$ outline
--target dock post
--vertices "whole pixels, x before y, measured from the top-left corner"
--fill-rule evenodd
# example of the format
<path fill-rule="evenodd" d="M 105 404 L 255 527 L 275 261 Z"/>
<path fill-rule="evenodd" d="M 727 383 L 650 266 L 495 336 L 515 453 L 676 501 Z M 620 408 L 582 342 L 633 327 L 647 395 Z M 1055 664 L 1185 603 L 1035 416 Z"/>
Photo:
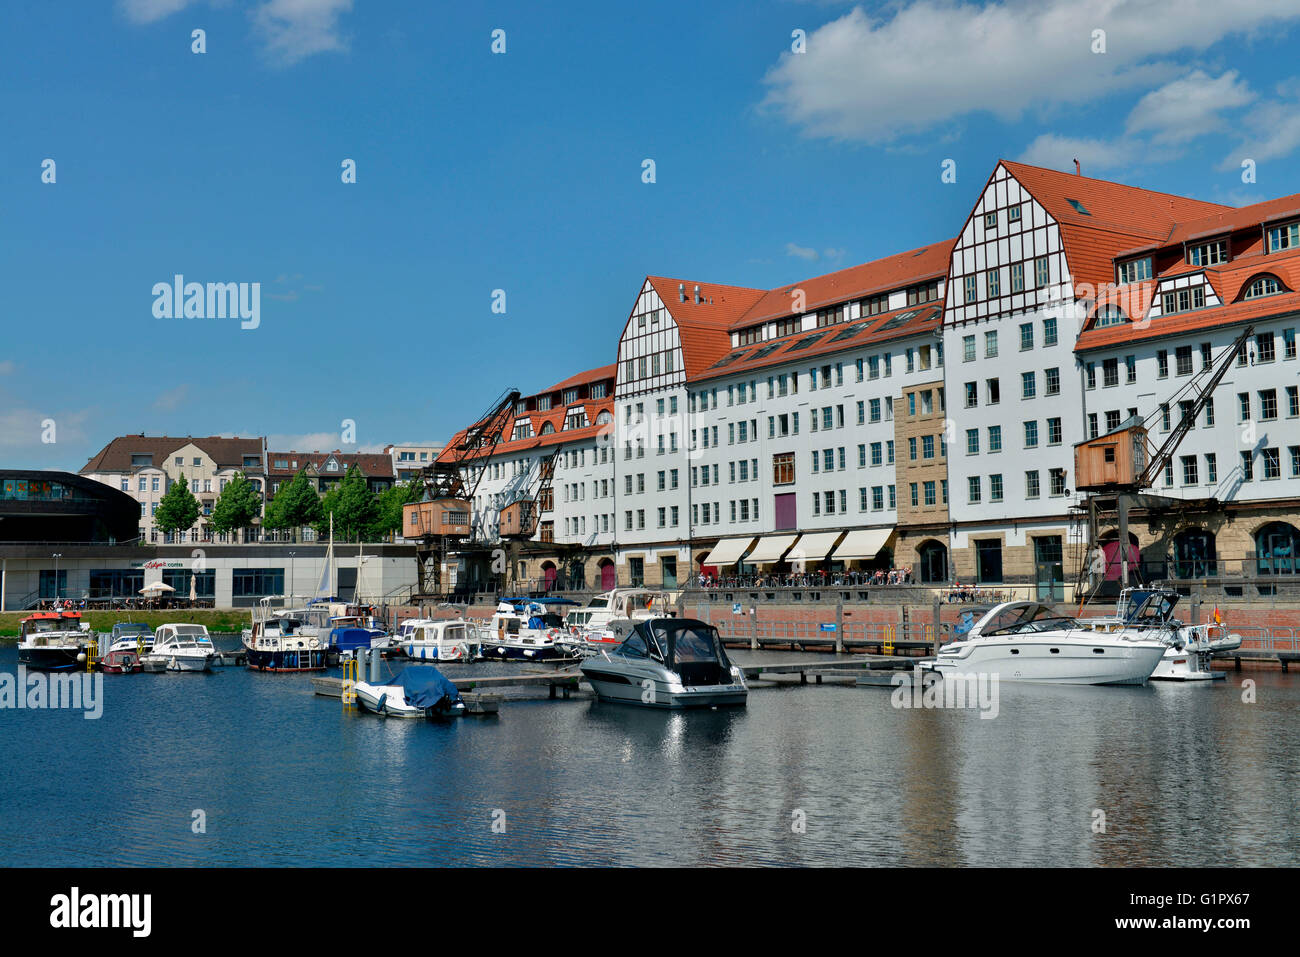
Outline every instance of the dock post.
<path fill-rule="evenodd" d="M 932 654 L 938 656 L 941 640 L 941 602 L 937 594 L 933 600 L 932 612 L 933 630 L 933 641 Z"/>
<path fill-rule="evenodd" d="M 758 634 L 758 627 L 756 611 L 756 605 L 750 604 L 749 612 L 751 619 L 751 640 L 750 647 L 751 651 L 755 651 L 759 649 Z"/>
<path fill-rule="evenodd" d="M 369 680 L 371 684 L 378 684 L 380 680 L 380 670 L 381 656 L 377 649 L 369 649 L 370 676 Z"/>
<path fill-rule="evenodd" d="M 1202 601 L 1200 586 L 1195 584 L 1191 588 L 1191 599 L 1190 624 L 1195 625 L 1199 624 L 1200 610 Z"/>
<path fill-rule="evenodd" d="M 843 631 L 843 596 L 841 592 L 837 599 L 836 616 L 836 627 L 835 654 L 844 654 Z"/>

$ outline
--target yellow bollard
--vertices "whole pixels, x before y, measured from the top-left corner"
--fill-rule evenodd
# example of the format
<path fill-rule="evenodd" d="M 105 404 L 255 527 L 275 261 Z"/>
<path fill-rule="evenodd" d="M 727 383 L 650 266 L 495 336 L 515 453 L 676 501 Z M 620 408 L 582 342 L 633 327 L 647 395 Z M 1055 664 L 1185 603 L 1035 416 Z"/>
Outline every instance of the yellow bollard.
<path fill-rule="evenodd" d="M 357 680 L 359 663 L 355 658 L 346 659 L 342 662 L 343 667 L 342 702 L 345 709 L 351 709 L 355 704 L 356 700 L 355 685 Z"/>
<path fill-rule="evenodd" d="M 894 643 L 896 631 L 894 625 L 886 625 L 884 628 L 884 639 L 882 643 L 882 654 L 893 656 L 895 651 L 895 647 Z"/>

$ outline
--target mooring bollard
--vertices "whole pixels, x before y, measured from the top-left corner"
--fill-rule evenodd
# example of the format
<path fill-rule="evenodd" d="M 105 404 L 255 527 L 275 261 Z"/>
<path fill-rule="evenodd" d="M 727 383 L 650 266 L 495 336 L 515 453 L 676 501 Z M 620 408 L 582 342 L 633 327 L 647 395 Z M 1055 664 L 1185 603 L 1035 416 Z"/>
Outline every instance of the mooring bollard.
<path fill-rule="evenodd" d="M 381 657 L 377 649 L 369 649 L 369 661 L 370 665 L 369 678 L 370 684 L 378 684 L 380 680 L 380 667 Z"/>

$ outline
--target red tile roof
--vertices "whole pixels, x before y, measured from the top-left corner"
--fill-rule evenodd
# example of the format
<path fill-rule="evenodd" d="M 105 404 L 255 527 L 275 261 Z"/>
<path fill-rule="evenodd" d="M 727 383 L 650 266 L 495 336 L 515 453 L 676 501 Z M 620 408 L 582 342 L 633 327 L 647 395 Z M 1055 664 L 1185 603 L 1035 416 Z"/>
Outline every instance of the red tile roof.
<path fill-rule="evenodd" d="M 142 434 L 115 437 L 88 461 L 81 470 L 81 474 L 99 472 L 130 472 L 136 470 L 131 461 L 134 455 L 151 455 L 153 467 L 170 467 L 170 458 L 176 450 L 192 444 L 201 450 L 221 468 L 243 468 L 244 455 L 261 457 L 263 440 L 259 438 L 149 436 Z"/>
<path fill-rule="evenodd" d="M 391 455 L 380 453 L 343 453 L 338 450 L 324 453 L 316 452 L 308 453 L 291 451 L 267 451 L 267 474 L 271 477 L 290 477 L 312 465 L 319 472 L 331 456 L 341 464 L 340 475 L 355 464 L 367 478 L 391 478 L 395 475 Z M 276 467 L 276 461 L 297 462 L 297 466 Z"/>
<path fill-rule="evenodd" d="M 832 325 L 777 339 L 740 347 L 689 381 L 696 382 L 740 374 L 819 357 L 933 331 L 941 325 L 942 303 L 931 303 L 926 305 L 906 307 L 866 319 Z M 943 368 L 935 364 L 936 374 Z"/>
<path fill-rule="evenodd" d="M 733 331 L 767 321 L 797 315 L 792 307 L 793 290 L 802 289 L 806 307 L 797 314 L 802 315 L 823 307 L 870 296 L 946 277 L 955 239 L 948 239 L 919 248 L 780 287 L 766 293 L 731 326 Z"/>
<path fill-rule="evenodd" d="M 542 395 L 558 392 L 583 385 L 587 385 L 605 380 L 613 380 L 617 373 L 617 364 L 615 363 L 578 373 L 537 394 Z"/>
<path fill-rule="evenodd" d="M 765 294 L 764 290 L 648 275 L 647 280 L 659 296 L 678 328 L 686 374 L 689 379 L 731 351 L 729 328 Z M 687 302 L 680 302 L 679 286 L 684 286 Z M 695 302 L 694 291 L 698 285 L 703 303 Z"/>

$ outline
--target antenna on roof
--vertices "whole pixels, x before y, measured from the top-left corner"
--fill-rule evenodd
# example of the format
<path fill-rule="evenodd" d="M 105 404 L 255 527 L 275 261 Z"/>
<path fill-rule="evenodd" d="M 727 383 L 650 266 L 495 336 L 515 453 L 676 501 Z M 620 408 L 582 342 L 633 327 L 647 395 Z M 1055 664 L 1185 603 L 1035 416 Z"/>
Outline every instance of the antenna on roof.
<path fill-rule="evenodd" d="M 1076 175 L 1081 175 L 1081 166 L 1079 161 L 1076 157 L 1073 161 L 1076 168 Z"/>

